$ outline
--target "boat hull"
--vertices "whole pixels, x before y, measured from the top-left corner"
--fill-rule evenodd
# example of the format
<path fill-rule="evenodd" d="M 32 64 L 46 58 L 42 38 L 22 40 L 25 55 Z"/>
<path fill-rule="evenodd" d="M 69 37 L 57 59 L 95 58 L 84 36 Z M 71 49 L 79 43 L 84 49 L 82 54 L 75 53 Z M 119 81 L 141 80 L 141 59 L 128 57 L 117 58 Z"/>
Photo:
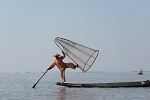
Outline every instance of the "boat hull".
<path fill-rule="evenodd" d="M 74 87 L 84 87 L 87 88 L 85 87 L 91 88 L 89 87 L 93 88 L 91 87 L 107 88 L 111 88 L 126 87 L 150 87 L 150 81 L 148 80 L 144 81 L 140 81 L 134 82 L 121 82 L 107 83 L 65 83 L 57 82 L 57 85 L 61 86 Z"/>

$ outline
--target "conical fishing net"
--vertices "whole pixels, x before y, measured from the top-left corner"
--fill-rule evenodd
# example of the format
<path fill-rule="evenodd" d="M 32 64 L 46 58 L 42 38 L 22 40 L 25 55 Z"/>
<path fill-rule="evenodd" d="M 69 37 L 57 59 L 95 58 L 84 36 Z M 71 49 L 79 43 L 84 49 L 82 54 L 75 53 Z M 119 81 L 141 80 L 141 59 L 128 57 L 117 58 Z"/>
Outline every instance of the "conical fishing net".
<path fill-rule="evenodd" d="M 80 44 L 66 39 L 58 37 L 56 37 L 54 41 L 55 41 L 56 45 L 62 50 L 63 50 L 68 57 L 76 64 L 78 64 L 79 68 L 84 72 L 88 71 L 93 64 L 97 57 L 99 53 L 99 50 L 96 50 Z"/>

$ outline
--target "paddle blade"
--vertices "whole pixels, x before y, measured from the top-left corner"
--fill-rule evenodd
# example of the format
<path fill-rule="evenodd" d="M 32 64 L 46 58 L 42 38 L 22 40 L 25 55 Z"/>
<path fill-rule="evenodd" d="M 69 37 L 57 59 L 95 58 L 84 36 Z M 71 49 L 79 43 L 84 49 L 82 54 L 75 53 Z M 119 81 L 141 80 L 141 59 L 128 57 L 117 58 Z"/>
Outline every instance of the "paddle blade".
<path fill-rule="evenodd" d="M 35 88 L 36 85 L 46 73 L 48 70 L 46 70 L 46 71 L 36 83 L 32 88 Z"/>
<path fill-rule="evenodd" d="M 36 84 L 35 85 L 31 88 L 35 88 Z"/>

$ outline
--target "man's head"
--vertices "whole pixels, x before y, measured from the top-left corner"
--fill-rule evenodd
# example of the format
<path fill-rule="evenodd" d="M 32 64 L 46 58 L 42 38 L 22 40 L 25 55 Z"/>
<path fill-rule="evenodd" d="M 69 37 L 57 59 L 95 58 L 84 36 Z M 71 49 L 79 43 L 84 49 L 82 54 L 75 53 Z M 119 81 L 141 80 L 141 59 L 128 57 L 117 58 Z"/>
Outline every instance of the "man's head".
<path fill-rule="evenodd" d="M 58 58 L 58 57 L 62 55 L 59 54 L 55 54 L 54 57 Z"/>

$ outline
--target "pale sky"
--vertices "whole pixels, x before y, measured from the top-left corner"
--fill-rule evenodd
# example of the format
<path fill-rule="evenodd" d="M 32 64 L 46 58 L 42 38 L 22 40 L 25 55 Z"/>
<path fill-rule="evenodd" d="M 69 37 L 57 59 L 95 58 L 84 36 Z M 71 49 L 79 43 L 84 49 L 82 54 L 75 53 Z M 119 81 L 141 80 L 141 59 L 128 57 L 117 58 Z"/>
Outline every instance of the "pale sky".
<path fill-rule="evenodd" d="M 61 53 L 61 52 L 54 42 L 55 37 L 62 37 L 98 50 L 101 51 L 97 59 L 89 71 L 137 71 L 140 67 L 145 71 L 150 71 L 150 0 L 0 0 L 0 72 L 36 72 L 45 71 L 53 61 L 55 57 L 51 57 L 56 53 Z M 57 71 L 59 69 L 55 68 L 53 71 Z M 65 62 L 69 62 L 66 58 Z M 80 72 L 82 70 L 76 70 Z"/>

